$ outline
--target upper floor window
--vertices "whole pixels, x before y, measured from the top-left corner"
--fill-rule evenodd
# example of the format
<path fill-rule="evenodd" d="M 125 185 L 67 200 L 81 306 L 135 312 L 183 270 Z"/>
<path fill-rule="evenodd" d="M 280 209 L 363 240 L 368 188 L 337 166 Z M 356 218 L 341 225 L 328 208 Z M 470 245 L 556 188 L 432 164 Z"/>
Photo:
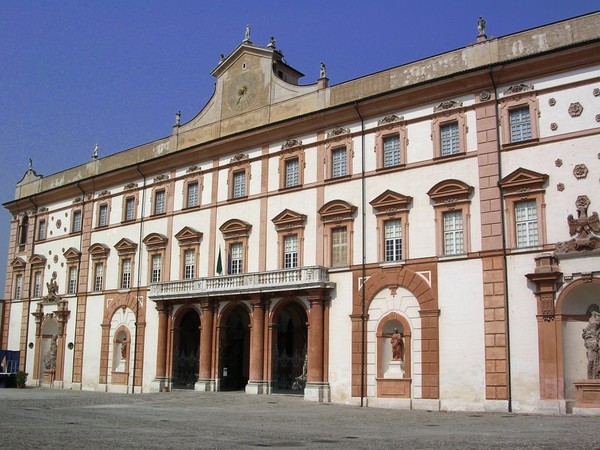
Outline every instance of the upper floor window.
<path fill-rule="evenodd" d="M 352 238 L 354 217 L 357 210 L 355 206 L 345 201 L 337 199 L 324 204 L 318 211 L 324 226 L 324 248 L 328 249 L 323 256 L 323 264 L 335 267 L 348 266 L 352 264 Z M 317 256 L 317 263 L 321 265 L 319 256 Z"/>
<path fill-rule="evenodd" d="M 42 296 L 42 272 L 40 271 L 36 271 L 34 275 L 34 290 L 33 294 L 34 298 L 38 298 Z"/>
<path fill-rule="evenodd" d="M 158 254 L 154 254 L 156 255 L 152 255 L 152 259 L 151 282 L 153 283 L 158 283 L 161 281 L 162 265 L 162 255 Z"/>
<path fill-rule="evenodd" d="M 70 268 L 69 266 L 68 277 L 68 286 L 67 293 L 70 294 L 76 294 L 77 290 L 77 267 L 75 266 L 71 266 Z"/>
<path fill-rule="evenodd" d="M 518 248 L 534 246 L 538 245 L 538 227 L 537 206 L 535 200 L 519 201 L 515 205 L 516 244 Z"/>
<path fill-rule="evenodd" d="M 246 171 L 238 171 L 233 173 L 233 179 L 232 198 L 240 198 L 245 197 L 246 193 Z"/>
<path fill-rule="evenodd" d="M 20 223 L 19 238 L 19 246 L 21 251 L 25 249 L 25 245 L 27 242 L 29 219 L 28 214 L 24 214 L 22 218 Z"/>
<path fill-rule="evenodd" d="M 298 158 L 292 158 L 294 159 L 289 159 L 285 161 L 285 187 L 289 188 L 290 187 L 299 186 L 299 162 Z"/>
<path fill-rule="evenodd" d="M 195 207 L 199 205 L 199 183 L 196 181 L 187 183 L 186 207 L 189 208 Z"/>
<path fill-rule="evenodd" d="M 295 234 L 291 235 L 285 236 L 284 241 L 284 268 L 294 268 L 298 267 L 298 236 Z"/>
<path fill-rule="evenodd" d="M 104 266 L 103 262 L 99 262 L 95 264 L 94 275 L 94 289 L 92 289 L 96 292 L 102 291 L 103 287 L 104 273 Z"/>
<path fill-rule="evenodd" d="M 164 190 L 157 190 L 154 194 L 154 215 L 163 214 L 166 212 L 166 191 Z"/>
<path fill-rule="evenodd" d="M 402 228 L 401 219 L 391 220 L 385 221 L 384 228 L 385 261 L 388 262 L 400 261 L 402 258 Z"/>
<path fill-rule="evenodd" d="M 459 129 L 458 122 L 452 122 L 443 125 L 440 127 L 441 151 L 441 156 L 446 156 L 458 153 L 460 152 Z"/>
<path fill-rule="evenodd" d="M 345 147 L 341 147 L 332 150 L 332 168 L 331 177 L 335 178 L 344 176 L 348 174 L 348 169 L 347 152 Z"/>
<path fill-rule="evenodd" d="M 348 231 L 346 227 L 333 228 L 331 234 L 331 262 L 333 267 L 340 266 L 344 266 L 348 265 Z"/>
<path fill-rule="evenodd" d="M 108 204 L 100 204 L 98 208 L 98 227 L 104 227 L 108 225 L 108 212 L 109 214 Z"/>
<path fill-rule="evenodd" d="M 532 139 L 532 133 L 530 113 L 529 107 L 522 107 L 520 108 L 509 110 L 510 136 L 510 142 L 517 142 Z"/>
<path fill-rule="evenodd" d="M 121 289 L 129 289 L 131 286 L 131 268 L 132 262 L 130 258 L 126 258 L 122 260 L 121 275 Z"/>
<path fill-rule="evenodd" d="M 184 253 L 184 279 L 191 279 L 195 277 L 195 264 L 196 254 L 194 250 L 186 250 Z"/>
<path fill-rule="evenodd" d="M 74 212 L 73 210 L 72 223 L 72 232 L 75 233 L 81 232 L 82 226 L 82 214 L 81 210 L 75 210 Z"/>
<path fill-rule="evenodd" d="M 382 137 L 383 149 L 383 166 L 387 168 L 399 165 L 401 163 L 400 142 L 400 137 L 397 133 L 392 135 Z"/>
<path fill-rule="evenodd" d="M 243 273 L 243 243 L 233 243 L 230 247 L 230 259 L 229 263 L 231 268 L 230 273 L 233 274 L 239 274 Z"/>
<path fill-rule="evenodd" d="M 38 240 L 44 240 L 46 239 L 47 227 L 47 221 L 45 220 L 40 220 L 38 226 Z"/>
<path fill-rule="evenodd" d="M 135 218 L 135 197 L 127 197 L 125 200 L 125 208 L 124 221 L 133 221 Z"/>
<path fill-rule="evenodd" d="M 443 213 L 444 253 L 446 255 L 455 255 L 464 253 L 463 246 L 463 217 L 462 210 L 457 210 L 453 211 L 447 211 Z"/>
<path fill-rule="evenodd" d="M 14 298 L 17 300 L 21 299 L 22 293 L 22 283 L 23 277 L 21 274 L 17 275 L 15 279 L 15 283 Z"/>

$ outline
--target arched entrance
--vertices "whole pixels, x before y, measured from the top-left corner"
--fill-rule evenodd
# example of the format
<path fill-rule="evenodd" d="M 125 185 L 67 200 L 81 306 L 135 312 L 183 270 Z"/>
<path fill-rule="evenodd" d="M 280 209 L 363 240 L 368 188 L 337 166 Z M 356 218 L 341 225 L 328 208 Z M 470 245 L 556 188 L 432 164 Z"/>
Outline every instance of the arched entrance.
<path fill-rule="evenodd" d="M 241 306 L 236 306 L 227 316 L 220 332 L 220 363 L 219 367 L 220 379 L 220 390 L 243 390 L 248 382 L 249 376 L 249 360 L 250 350 L 249 345 L 250 341 L 249 336 L 249 316 L 246 310 Z"/>
<path fill-rule="evenodd" d="M 306 382 L 307 344 L 307 316 L 304 308 L 295 303 L 289 303 L 279 311 L 275 319 L 273 330 L 272 371 L 273 369 L 272 386 L 273 392 L 285 392 L 303 394 Z"/>
<path fill-rule="evenodd" d="M 194 389 L 195 384 L 198 379 L 199 365 L 200 331 L 200 319 L 198 313 L 193 309 L 184 312 L 179 322 L 179 326 L 175 328 L 175 333 L 173 357 L 173 375 L 172 386 L 176 389 Z"/>

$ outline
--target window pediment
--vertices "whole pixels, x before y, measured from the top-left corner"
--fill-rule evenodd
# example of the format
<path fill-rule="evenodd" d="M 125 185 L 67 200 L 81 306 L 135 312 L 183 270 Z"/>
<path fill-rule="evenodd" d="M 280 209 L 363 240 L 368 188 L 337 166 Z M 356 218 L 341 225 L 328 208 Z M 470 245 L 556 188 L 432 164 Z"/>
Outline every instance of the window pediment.
<path fill-rule="evenodd" d="M 188 226 L 186 226 L 175 235 L 175 237 L 179 242 L 180 245 L 185 244 L 199 243 L 203 235 L 203 233 L 196 230 Z"/>
<path fill-rule="evenodd" d="M 474 188 L 459 180 L 453 179 L 443 180 L 432 187 L 427 193 L 434 202 L 439 203 L 451 201 L 457 201 L 461 200 L 464 201 L 468 200 Z"/>
<path fill-rule="evenodd" d="M 352 219 L 357 207 L 345 201 L 341 200 L 332 200 L 321 207 L 318 211 L 320 215 L 323 222 L 331 222 Z"/>
<path fill-rule="evenodd" d="M 110 249 L 106 244 L 96 243 L 91 245 L 88 249 L 88 251 L 92 257 L 93 258 L 102 258 L 108 256 Z"/>
<path fill-rule="evenodd" d="M 145 237 L 142 242 L 145 244 L 148 249 L 154 249 L 165 248 L 168 242 L 168 238 L 166 236 L 159 233 L 151 233 Z"/>
<path fill-rule="evenodd" d="M 295 228 L 304 227 L 306 218 L 306 215 L 298 213 L 288 209 L 286 209 L 271 220 L 276 226 L 277 229 Z"/>
<path fill-rule="evenodd" d="M 526 190 L 542 189 L 548 178 L 548 175 L 536 172 L 523 168 L 518 168 L 500 181 L 500 186 L 504 189 L 510 192 L 518 192 Z"/>
<path fill-rule="evenodd" d="M 388 189 L 370 202 L 370 203 L 375 210 L 377 215 L 378 214 L 393 212 L 400 210 L 406 210 L 412 201 L 412 197 L 401 194 Z"/>
<path fill-rule="evenodd" d="M 20 257 L 15 257 L 10 264 L 11 266 L 14 270 L 24 270 L 26 265 L 26 262 Z"/>
<path fill-rule="evenodd" d="M 136 250 L 138 245 L 129 239 L 127 238 L 122 238 L 114 247 L 120 255 L 124 254 L 128 254 L 135 253 Z"/>
<path fill-rule="evenodd" d="M 63 254 L 63 255 L 68 262 L 73 262 L 79 260 L 82 253 L 73 247 L 70 247 L 70 248 L 66 250 Z"/>
<path fill-rule="evenodd" d="M 230 219 L 223 224 L 219 229 L 223 234 L 226 239 L 231 237 L 244 236 L 248 236 L 252 227 L 249 223 L 238 219 Z"/>
<path fill-rule="evenodd" d="M 29 259 L 30 264 L 33 266 L 41 266 L 45 265 L 46 261 L 46 257 L 42 255 L 37 254 L 33 254 Z"/>

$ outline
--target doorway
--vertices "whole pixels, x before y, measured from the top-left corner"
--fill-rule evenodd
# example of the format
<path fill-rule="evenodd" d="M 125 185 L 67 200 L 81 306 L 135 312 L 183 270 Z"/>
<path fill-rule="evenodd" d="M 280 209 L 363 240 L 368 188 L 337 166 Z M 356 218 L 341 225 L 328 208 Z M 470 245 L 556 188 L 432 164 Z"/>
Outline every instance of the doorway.
<path fill-rule="evenodd" d="M 220 355 L 220 375 L 221 379 L 220 390 L 226 391 L 243 390 L 248 382 L 249 376 L 249 356 L 250 352 L 249 345 L 249 315 L 243 307 L 237 305 L 227 316 L 224 326 L 221 330 Z"/>
<path fill-rule="evenodd" d="M 290 303 L 280 311 L 276 320 L 276 331 L 273 335 L 274 340 L 272 353 L 273 365 L 273 392 L 303 394 L 306 382 L 307 348 L 307 316 L 305 310 L 298 304 Z"/>
<path fill-rule="evenodd" d="M 173 362 L 173 376 L 172 385 L 174 389 L 194 389 L 195 384 L 198 379 L 199 366 L 200 330 L 200 319 L 198 313 L 194 310 L 190 308 L 181 318 L 178 329 L 176 327 L 176 338 L 174 343 Z"/>

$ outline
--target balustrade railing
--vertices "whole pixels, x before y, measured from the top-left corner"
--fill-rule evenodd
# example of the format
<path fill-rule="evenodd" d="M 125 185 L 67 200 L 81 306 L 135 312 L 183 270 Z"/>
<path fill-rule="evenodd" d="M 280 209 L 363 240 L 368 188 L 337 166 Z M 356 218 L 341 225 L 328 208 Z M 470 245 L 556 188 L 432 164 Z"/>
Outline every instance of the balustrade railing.
<path fill-rule="evenodd" d="M 318 266 L 299 268 L 229 275 L 156 283 L 151 285 L 149 297 L 157 299 L 183 297 L 193 295 L 214 295 L 241 292 L 272 291 L 297 289 L 301 288 L 334 287 L 329 281 L 328 269 Z"/>

